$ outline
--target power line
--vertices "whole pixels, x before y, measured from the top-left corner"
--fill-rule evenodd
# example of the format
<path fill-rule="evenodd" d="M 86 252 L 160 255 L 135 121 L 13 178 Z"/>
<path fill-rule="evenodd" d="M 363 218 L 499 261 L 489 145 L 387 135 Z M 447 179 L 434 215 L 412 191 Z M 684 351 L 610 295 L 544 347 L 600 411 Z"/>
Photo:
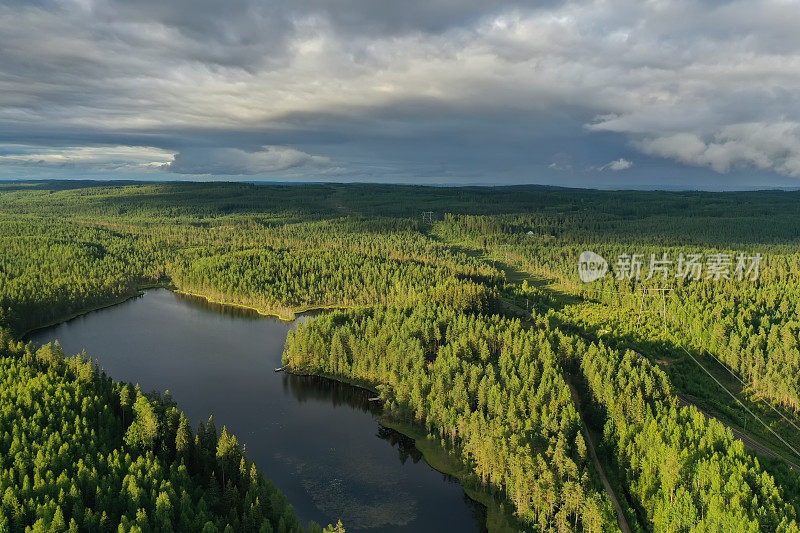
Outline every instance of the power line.
<path fill-rule="evenodd" d="M 663 329 L 665 334 L 667 333 L 666 302 L 666 294 L 669 293 L 671 294 L 672 288 L 642 288 L 640 291 L 628 293 L 620 293 L 616 291 L 612 291 L 595 289 L 585 289 L 590 292 L 592 291 L 598 293 L 613 294 L 621 296 L 629 296 L 638 297 L 638 307 L 636 323 L 634 331 L 638 330 L 639 324 L 643 314 L 658 314 L 662 315 L 663 321 Z M 645 296 L 655 296 L 662 300 L 662 311 L 654 311 L 650 309 L 645 309 L 644 304 Z"/>
<path fill-rule="evenodd" d="M 679 344 L 680 348 L 705 372 L 727 393 L 739 404 L 744 408 L 747 413 L 757 420 L 772 434 L 791 450 L 795 453 L 797 457 L 800 457 L 800 452 L 785 440 L 778 434 L 766 423 L 754 413 L 732 392 L 726 387 L 686 349 L 683 345 Z M 704 352 L 709 355 L 744 386 L 747 387 L 746 383 L 727 366 L 718 359 L 710 352 L 704 349 Z M 763 400 L 761 401 L 767 405 L 800 433 L 800 428 L 770 403 Z M 622 293 L 615 291 L 606 291 L 595 289 L 587 289 L 591 291 L 614 294 L 620 296 L 635 296 L 635 293 Z M 680 321 L 676 316 L 669 312 L 664 308 L 665 318 L 667 314 L 677 322 L 679 328 L 683 329 Z M 689 335 L 690 340 L 694 339 Z M 702 343 L 700 345 L 702 349 Z"/>
<path fill-rule="evenodd" d="M 702 369 L 724 390 L 746 410 L 753 418 L 757 420 L 771 433 L 790 449 L 795 453 L 796 457 L 800 457 L 800 452 L 787 442 L 759 417 L 755 414 L 737 397 L 730 391 L 709 371 L 687 350 L 682 345 L 680 346 L 689 357 Z"/>
<path fill-rule="evenodd" d="M 748 386 L 742 379 L 725 364 L 716 357 L 713 353 L 699 345 L 703 348 L 704 353 L 710 356 L 731 375 L 744 387 Z M 764 400 L 761 401 L 768 406 L 784 420 L 797 430 L 800 433 L 800 427 L 799 427 L 782 413 L 772 404 Z M 678 318 L 671 313 L 668 315 L 677 321 L 680 322 Z M 683 346 L 681 346 L 684 350 Z"/>

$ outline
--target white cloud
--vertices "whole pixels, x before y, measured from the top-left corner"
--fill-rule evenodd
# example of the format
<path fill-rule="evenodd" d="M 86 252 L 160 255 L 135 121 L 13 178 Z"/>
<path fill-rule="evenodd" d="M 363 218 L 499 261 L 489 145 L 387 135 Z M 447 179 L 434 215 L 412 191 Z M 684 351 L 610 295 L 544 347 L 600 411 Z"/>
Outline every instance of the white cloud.
<path fill-rule="evenodd" d="M 623 158 L 618 159 L 610 162 L 600 167 L 600 170 L 607 170 L 618 171 L 625 170 L 630 168 L 635 164 L 631 161 Z"/>
<path fill-rule="evenodd" d="M 561 163 L 553 162 L 549 164 L 547 168 L 557 171 L 570 171 L 572 170 L 572 166 L 570 164 L 566 163 Z"/>
<path fill-rule="evenodd" d="M 292 148 L 277 146 L 263 146 L 260 150 L 250 151 L 234 148 L 211 148 L 183 150 L 177 153 L 150 147 L 122 146 L 61 147 L 53 148 L 16 144 L 0 144 L 0 164 L 79 169 L 96 171 L 167 172 L 198 175 L 248 175 L 271 174 L 286 175 L 294 170 L 329 175 L 343 172 L 342 168 L 336 165 L 327 157 L 315 156 Z"/>
<path fill-rule="evenodd" d="M 80 168 L 91 168 L 101 170 L 155 170 L 169 162 L 173 155 L 171 152 L 151 147 L 119 146 L 90 146 L 53 148 L 16 144 L 2 144 L 0 148 L 0 164 L 21 165 L 32 165 L 56 167 Z"/>
<path fill-rule="evenodd" d="M 680 133 L 661 137 L 645 138 L 637 144 L 646 153 L 657 156 L 671 158 L 686 164 L 709 167 L 717 172 L 726 173 L 737 167 L 752 167 L 794 177 L 800 177 L 800 124 L 793 122 L 781 122 L 777 123 L 742 123 L 723 127 L 716 133 L 708 138 L 692 133 Z"/>
<path fill-rule="evenodd" d="M 235 148 L 221 148 L 185 150 L 175 154 L 173 160 L 163 166 L 164 170 L 184 174 L 258 175 L 301 169 L 308 172 L 329 173 L 340 171 L 329 158 L 311 155 L 292 148 L 276 146 L 266 146 L 258 151 L 247 151 Z"/>

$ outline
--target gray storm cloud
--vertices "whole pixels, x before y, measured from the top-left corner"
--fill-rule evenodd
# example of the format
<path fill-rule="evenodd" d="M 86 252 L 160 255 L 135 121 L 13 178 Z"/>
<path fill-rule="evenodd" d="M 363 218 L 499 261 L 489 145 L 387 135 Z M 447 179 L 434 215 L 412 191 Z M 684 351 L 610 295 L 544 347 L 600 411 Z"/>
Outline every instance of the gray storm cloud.
<path fill-rule="evenodd" d="M 125 166 L 116 147 L 113 168 L 96 152 L 81 163 L 107 173 L 156 168 L 164 175 L 293 176 L 326 174 L 373 180 L 509 183 L 531 181 L 562 183 L 566 175 L 586 176 L 606 170 L 627 170 L 600 175 L 611 184 L 627 175 L 639 183 L 668 174 L 720 173 L 733 180 L 737 172 L 758 170 L 762 184 L 800 177 L 800 31 L 800 3 L 775 0 L 726 2 L 673 1 L 459 2 L 436 0 L 389 4 L 367 1 L 287 1 L 176 2 L 91 0 L 26 2 L 11 0 L 0 7 L 0 176 L 15 176 L 26 162 L 13 146 L 44 154 L 57 166 L 59 149 L 74 161 L 79 148 L 98 150 L 127 144 L 137 155 Z"/>

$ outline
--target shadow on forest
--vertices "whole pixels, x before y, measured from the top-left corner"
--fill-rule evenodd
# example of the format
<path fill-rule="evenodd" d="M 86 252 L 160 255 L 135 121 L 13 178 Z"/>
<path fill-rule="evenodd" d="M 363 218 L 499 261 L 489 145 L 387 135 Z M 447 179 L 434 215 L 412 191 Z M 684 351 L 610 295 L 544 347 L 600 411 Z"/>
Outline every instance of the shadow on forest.
<path fill-rule="evenodd" d="M 526 280 L 530 286 L 542 293 L 542 298 L 532 298 L 537 306 L 539 311 L 543 313 L 548 309 L 559 310 L 567 306 L 576 304 L 582 301 L 580 297 L 565 291 L 555 288 L 558 280 L 554 278 L 531 273 L 521 270 L 509 263 L 487 256 L 488 251 L 469 248 L 443 241 L 454 253 L 462 253 L 470 257 L 491 265 L 505 273 L 505 279 L 511 283 L 521 283 Z M 504 298 L 524 310 L 523 301 L 515 301 L 511 294 L 504 294 Z"/>
<path fill-rule="evenodd" d="M 600 332 L 600 325 L 588 326 L 558 319 L 558 327 L 568 333 L 575 334 L 590 342 L 601 340 L 608 347 L 620 350 L 631 350 L 658 367 L 666 373 L 680 403 L 684 405 L 693 405 L 708 416 L 712 416 L 725 425 L 745 434 L 758 444 L 773 451 L 779 451 L 782 458 L 791 457 L 795 462 L 799 459 L 792 451 L 765 432 L 748 413 L 742 404 L 779 432 L 794 446 L 800 446 L 800 434 L 790 430 L 789 425 L 782 422 L 764 406 L 750 399 L 744 387 L 729 374 L 727 369 L 697 348 L 684 346 L 671 339 L 660 338 L 654 339 L 639 335 L 635 332 Z M 713 379 L 690 358 L 685 349 L 707 369 L 722 386 Z M 789 469 L 782 460 L 778 469 Z M 737 400 L 733 400 L 727 391 L 733 393 Z M 759 454 L 760 460 L 767 457 Z M 749 449 L 754 455 L 757 450 Z M 776 470 L 774 465 L 770 470 Z"/>

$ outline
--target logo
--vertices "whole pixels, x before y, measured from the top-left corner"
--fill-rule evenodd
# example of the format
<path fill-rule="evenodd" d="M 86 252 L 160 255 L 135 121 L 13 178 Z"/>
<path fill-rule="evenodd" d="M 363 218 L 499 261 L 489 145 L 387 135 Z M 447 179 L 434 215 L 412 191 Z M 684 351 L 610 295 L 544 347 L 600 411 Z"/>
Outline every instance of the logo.
<path fill-rule="evenodd" d="M 584 251 L 579 255 L 578 273 L 580 278 L 583 282 L 588 283 L 602 278 L 608 272 L 608 264 L 604 258 L 598 254 L 590 251 Z"/>

